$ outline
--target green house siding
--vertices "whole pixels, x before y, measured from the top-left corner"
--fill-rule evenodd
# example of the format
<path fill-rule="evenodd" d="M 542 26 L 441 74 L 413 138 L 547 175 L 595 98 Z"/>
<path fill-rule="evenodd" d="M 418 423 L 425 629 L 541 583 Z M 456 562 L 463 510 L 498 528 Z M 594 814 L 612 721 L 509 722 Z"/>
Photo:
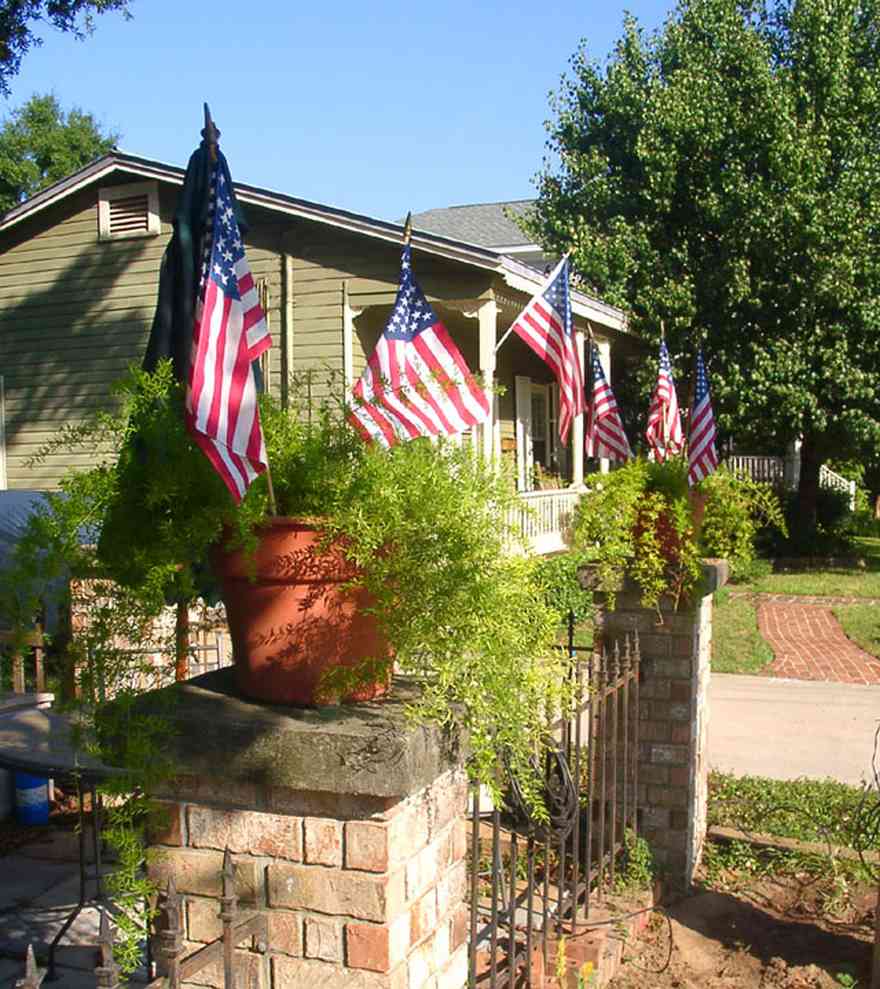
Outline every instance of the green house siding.
<path fill-rule="evenodd" d="M 54 488 L 68 468 L 92 465 L 93 457 L 85 453 L 57 452 L 35 465 L 29 462 L 46 443 L 57 438 L 62 427 L 84 421 L 111 402 L 111 387 L 132 363 L 141 362 L 155 311 L 161 259 L 171 233 L 171 222 L 177 199 L 177 189 L 160 185 L 159 208 L 162 229 L 158 235 L 108 241 L 98 240 L 97 184 L 83 190 L 9 231 L 0 242 L 0 371 L 5 381 L 7 480 L 9 488 Z M 281 378 L 281 268 L 278 248 L 282 227 L 259 216 L 248 235 L 248 255 L 255 279 L 268 282 L 269 317 L 274 343 L 269 359 L 271 387 L 278 391 Z"/>
<path fill-rule="evenodd" d="M 141 363 L 155 310 L 161 259 L 169 239 L 179 186 L 170 179 L 157 179 L 160 232 L 152 236 L 102 241 L 98 237 L 98 188 L 144 181 L 143 176 L 122 170 L 42 206 L 0 233 L 0 368 L 5 390 L 7 483 L 10 488 L 53 488 L 69 468 L 91 466 L 94 456 L 64 450 L 33 464 L 31 459 L 65 427 L 83 421 L 111 402 L 111 388 L 131 363 Z M 250 227 L 246 239 L 249 263 L 264 295 L 273 342 L 267 358 L 270 390 L 285 399 L 288 376 L 311 372 L 312 398 L 318 400 L 328 395 L 328 371 L 333 377 L 334 396 L 340 397 L 346 368 L 346 324 L 351 328 L 351 379 L 357 381 L 384 327 L 397 293 L 401 244 L 372 233 L 347 230 L 328 221 L 289 214 L 284 203 L 275 206 L 244 204 Z M 412 257 L 417 280 L 454 338 L 472 372 L 480 372 L 478 306 L 487 300 L 500 299 L 496 331 L 500 338 L 527 300 L 522 288 L 512 289 L 500 275 L 469 260 L 440 256 L 416 247 Z M 499 351 L 495 382 L 502 390 L 497 405 L 503 449 L 508 450 L 516 429 L 515 377 L 522 374 L 540 383 L 553 379 L 548 367 L 514 336 Z"/>

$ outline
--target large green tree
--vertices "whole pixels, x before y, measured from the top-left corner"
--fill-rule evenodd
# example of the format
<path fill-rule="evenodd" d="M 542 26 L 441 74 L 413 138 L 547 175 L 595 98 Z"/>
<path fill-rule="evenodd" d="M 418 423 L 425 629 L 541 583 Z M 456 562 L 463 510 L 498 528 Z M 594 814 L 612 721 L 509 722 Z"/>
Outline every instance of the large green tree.
<path fill-rule="evenodd" d="M 0 128 L 0 213 L 5 212 L 43 188 L 62 178 L 105 153 L 118 141 L 118 134 L 104 131 L 92 115 L 75 108 L 65 113 L 55 95 L 34 95 L 24 106 L 12 112 Z"/>
<path fill-rule="evenodd" d="M 83 38 L 94 30 L 94 15 L 118 9 L 128 16 L 129 0 L 0 0 L 0 95 L 9 95 L 10 81 L 19 71 L 22 59 L 29 49 L 42 43 L 42 39 L 34 30 L 37 25 L 50 26 L 60 31 L 73 34 L 79 38 Z"/>
<path fill-rule="evenodd" d="M 831 457 L 874 455 L 880 443 L 880 0 L 683 0 L 661 30 L 649 36 L 630 18 L 608 63 L 599 67 L 582 44 L 554 101 L 555 118 L 548 125 L 552 155 L 539 178 L 539 200 L 531 231 L 552 248 L 573 250 L 574 263 L 591 290 L 630 311 L 633 328 L 655 343 L 663 321 L 680 377 L 688 377 L 695 344 L 704 342 L 712 378 L 714 403 L 722 429 L 745 443 L 777 448 L 803 436 L 800 500 L 804 524 L 813 523 L 820 465 Z M 643 391 L 656 369 L 647 362 L 640 375 Z"/>

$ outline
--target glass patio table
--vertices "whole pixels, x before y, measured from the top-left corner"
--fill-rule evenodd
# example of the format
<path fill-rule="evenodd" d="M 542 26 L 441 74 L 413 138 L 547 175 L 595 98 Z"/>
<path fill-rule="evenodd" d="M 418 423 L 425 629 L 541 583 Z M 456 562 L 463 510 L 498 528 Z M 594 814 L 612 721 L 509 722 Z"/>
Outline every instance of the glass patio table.
<path fill-rule="evenodd" d="M 100 782 L 122 774 L 122 770 L 106 765 L 75 746 L 71 736 L 74 722 L 70 716 L 32 707 L 0 715 L 0 768 L 24 772 L 38 776 L 72 782 L 76 789 L 78 821 L 79 900 L 49 946 L 47 981 L 56 979 L 55 954 L 59 943 L 84 907 L 92 903 L 98 910 L 107 909 L 101 874 L 101 824 L 102 806 L 97 787 Z M 92 827 L 91 832 L 91 850 L 88 846 L 84 796 L 90 795 Z M 88 895 L 87 882 L 91 877 L 96 882 L 94 895 Z M 89 876 L 88 864 L 89 850 L 92 854 L 95 872 Z"/>

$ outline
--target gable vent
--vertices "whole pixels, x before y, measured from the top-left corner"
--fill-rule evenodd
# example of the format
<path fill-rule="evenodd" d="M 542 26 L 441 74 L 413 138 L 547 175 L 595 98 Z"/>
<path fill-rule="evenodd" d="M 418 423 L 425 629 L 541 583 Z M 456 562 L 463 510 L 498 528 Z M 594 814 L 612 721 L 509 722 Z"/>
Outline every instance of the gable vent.
<path fill-rule="evenodd" d="M 149 203 L 147 194 L 133 196 L 112 200 L 109 204 L 109 230 L 110 236 L 149 232 Z"/>
<path fill-rule="evenodd" d="M 160 233 L 160 222 L 158 214 L 158 190 L 155 182 L 146 182 L 100 189 L 99 194 L 99 239 L 103 240 L 151 236 Z"/>

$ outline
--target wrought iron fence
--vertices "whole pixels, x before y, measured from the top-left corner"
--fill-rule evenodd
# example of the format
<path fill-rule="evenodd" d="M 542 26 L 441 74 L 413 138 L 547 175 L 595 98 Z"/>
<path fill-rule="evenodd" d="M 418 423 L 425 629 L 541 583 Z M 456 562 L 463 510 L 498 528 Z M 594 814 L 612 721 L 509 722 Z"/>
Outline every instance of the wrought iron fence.
<path fill-rule="evenodd" d="M 490 989 L 538 984 L 534 959 L 541 959 L 537 971 L 547 970 L 549 939 L 578 933 L 589 920 L 592 901 L 602 902 L 606 888 L 613 884 L 628 830 L 634 840 L 638 830 L 639 648 L 637 636 L 608 652 L 575 645 L 574 618 L 570 615 L 567 647 L 575 698 L 574 709 L 553 726 L 558 745 L 543 767 L 548 820 L 535 820 L 510 779 L 501 804 L 486 806 L 486 798 L 479 787 L 472 788 L 469 825 L 470 915 L 469 987 L 487 983 Z"/>
<path fill-rule="evenodd" d="M 233 989 L 236 985 L 235 970 L 235 948 L 248 938 L 254 951 L 267 951 L 268 933 L 267 920 L 264 913 L 256 912 L 240 913 L 235 888 L 235 873 L 229 849 L 224 854 L 219 917 L 222 923 L 222 933 L 220 937 L 188 954 L 184 950 L 183 900 L 177 892 L 173 879 L 169 879 L 166 889 L 161 896 L 155 925 L 157 932 L 156 962 L 159 973 L 144 989 L 178 989 L 212 964 L 222 964 L 224 989 Z M 123 984 L 119 968 L 114 960 L 112 929 L 106 912 L 102 910 L 98 943 L 98 963 L 94 971 L 95 989 L 119 989 Z M 17 989 L 39 989 L 47 973 L 38 969 L 32 946 L 28 946 L 24 976 L 16 982 Z"/>

